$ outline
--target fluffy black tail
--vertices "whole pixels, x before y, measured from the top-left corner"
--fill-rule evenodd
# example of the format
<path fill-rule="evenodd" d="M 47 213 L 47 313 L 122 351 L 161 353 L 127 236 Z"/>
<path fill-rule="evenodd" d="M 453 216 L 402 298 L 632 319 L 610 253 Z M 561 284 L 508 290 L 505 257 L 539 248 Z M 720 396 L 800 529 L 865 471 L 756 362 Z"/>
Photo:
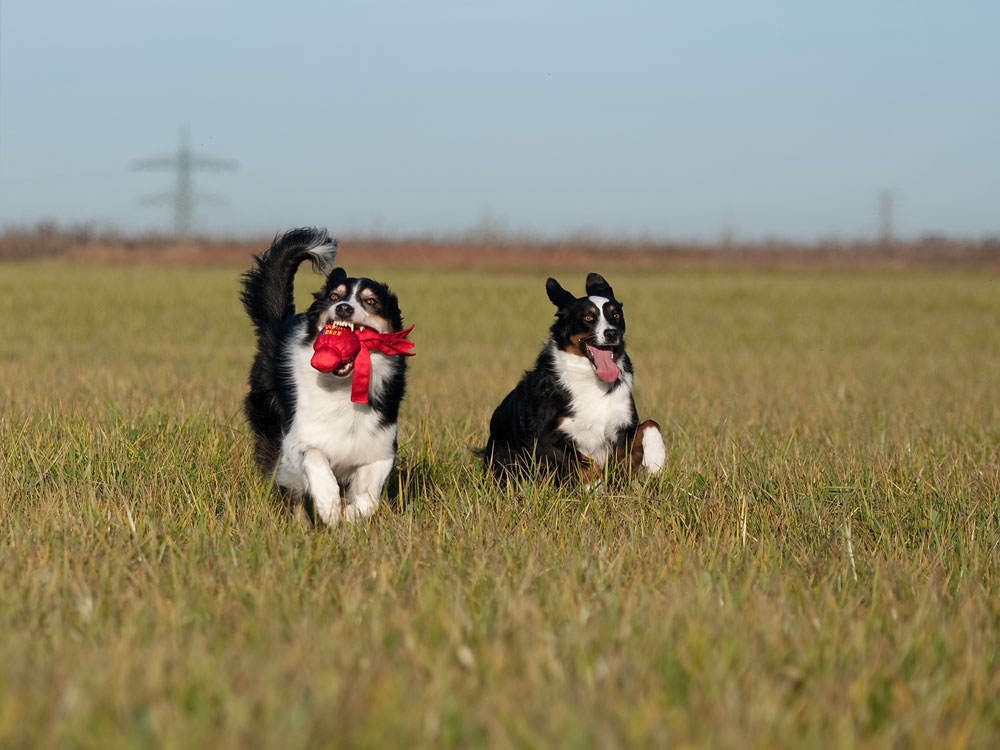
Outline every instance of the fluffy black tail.
<path fill-rule="evenodd" d="M 280 361 L 279 332 L 283 323 L 294 315 L 294 276 L 300 264 L 310 259 L 316 269 L 325 274 L 331 270 L 337 251 L 337 244 L 324 229 L 299 229 L 291 231 L 276 239 L 269 249 L 255 258 L 255 266 L 243 275 L 241 300 L 256 330 L 258 349 L 249 377 L 249 391 L 244 402 L 244 410 L 255 439 L 254 459 L 265 474 L 272 472 L 278 459 L 282 436 L 291 417 L 288 402 L 287 374 Z"/>
<path fill-rule="evenodd" d="M 258 339 L 265 338 L 273 334 L 283 321 L 294 315 L 294 278 L 299 265 L 306 260 L 310 260 L 316 270 L 325 275 L 332 269 L 338 248 L 336 240 L 331 238 L 325 228 L 304 228 L 290 231 L 275 240 L 269 249 L 263 253 L 255 256 L 255 266 L 243 275 L 241 300 L 255 328 Z"/>

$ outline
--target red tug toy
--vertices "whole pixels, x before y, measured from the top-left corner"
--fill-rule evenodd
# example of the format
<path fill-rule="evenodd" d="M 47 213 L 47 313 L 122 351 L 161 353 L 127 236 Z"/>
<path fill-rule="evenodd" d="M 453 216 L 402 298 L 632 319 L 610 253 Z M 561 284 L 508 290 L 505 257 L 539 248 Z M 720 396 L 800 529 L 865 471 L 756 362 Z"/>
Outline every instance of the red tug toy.
<path fill-rule="evenodd" d="M 335 326 L 328 322 L 317 336 L 314 345 L 314 354 L 311 360 L 311 365 L 319 371 L 329 373 L 354 360 L 362 347 L 354 331 L 349 328 Z"/>
<path fill-rule="evenodd" d="M 354 365 L 352 384 L 351 401 L 355 403 L 368 403 L 368 395 L 371 365 L 370 350 L 374 349 L 389 355 L 414 356 L 410 350 L 415 345 L 406 338 L 414 326 L 402 331 L 381 334 L 366 328 L 357 331 L 327 323 L 316 337 L 311 365 L 320 372 L 330 373 L 353 361 Z"/>

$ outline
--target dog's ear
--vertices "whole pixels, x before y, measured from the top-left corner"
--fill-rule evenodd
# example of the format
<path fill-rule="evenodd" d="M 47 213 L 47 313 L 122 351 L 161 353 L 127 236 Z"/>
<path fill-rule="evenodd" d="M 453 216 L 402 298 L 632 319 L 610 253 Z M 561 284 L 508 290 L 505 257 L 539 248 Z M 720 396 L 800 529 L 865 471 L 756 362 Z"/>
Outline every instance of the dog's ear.
<path fill-rule="evenodd" d="M 347 277 L 345 269 L 342 267 L 338 267 L 331 270 L 327 277 L 326 284 L 327 282 L 327 288 L 332 288 L 344 282 Z"/>
<path fill-rule="evenodd" d="M 551 277 L 547 279 L 546 286 L 547 293 L 550 300 L 559 310 L 567 309 L 576 299 L 572 294 L 564 289 L 555 279 Z"/>
<path fill-rule="evenodd" d="M 604 278 L 604 277 L 597 273 L 589 273 L 586 282 L 586 292 L 588 296 L 599 296 L 606 297 L 610 299 L 614 299 L 614 293 L 612 288 Z"/>
<path fill-rule="evenodd" d="M 325 300 L 331 291 L 338 286 L 346 281 L 347 276 L 344 268 L 338 267 L 331 270 L 327 276 L 322 288 L 313 294 L 313 298 L 318 301 Z"/>

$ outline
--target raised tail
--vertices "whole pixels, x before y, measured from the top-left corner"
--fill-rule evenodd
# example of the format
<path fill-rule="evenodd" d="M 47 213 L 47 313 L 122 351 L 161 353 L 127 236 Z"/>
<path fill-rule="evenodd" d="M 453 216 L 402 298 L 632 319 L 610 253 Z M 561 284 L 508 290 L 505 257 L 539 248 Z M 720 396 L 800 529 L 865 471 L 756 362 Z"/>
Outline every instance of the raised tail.
<path fill-rule="evenodd" d="M 266 475 L 273 471 L 279 456 L 282 437 L 291 415 L 288 403 L 286 375 L 280 361 L 279 332 L 283 323 L 294 315 L 294 276 L 300 264 L 309 259 L 317 270 L 325 274 L 331 270 L 337 251 L 337 244 L 324 229 L 307 228 L 290 231 L 275 240 L 269 249 L 256 257 L 254 266 L 242 276 L 241 300 L 254 326 L 258 341 L 258 350 L 249 375 L 249 391 L 244 402 L 244 410 L 255 438 L 255 461 Z"/>
<path fill-rule="evenodd" d="M 303 228 L 290 231 L 275 239 L 270 248 L 263 253 L 255 256 L 255 266 L 243 274 L 241 300 L 255 328 L 258 338 L 265 337 L 274 332 L 283 321 L 294 314 L 294 278 L 299 265 L 306 260 L 310 260 L 315 270 L 325 275 L 332 269 L 338 248 L 337 241 L 331 238 L 326 228 Z"/>

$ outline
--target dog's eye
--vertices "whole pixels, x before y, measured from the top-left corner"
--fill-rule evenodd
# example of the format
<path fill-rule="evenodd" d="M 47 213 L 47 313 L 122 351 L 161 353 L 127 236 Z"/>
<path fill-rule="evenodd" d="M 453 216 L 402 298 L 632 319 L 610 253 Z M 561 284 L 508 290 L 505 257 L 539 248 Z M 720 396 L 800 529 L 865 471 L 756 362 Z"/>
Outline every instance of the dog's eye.
<path fill-rule="evenodd" d="M 589 314 L 584 317 L 585 322 L 591 323 L 595 320 L 594 316 L 590 314 Z"/>
<path fill-rule="evenodd" d="M 330 294 L 330 300 L 332 301 L 336 301 L 340 299 L 340 295 L 335 292 Z"/>
<path fill-rule="evenodd" d="M 374 307 L 377 302 L 378 301 L 374 298 L 367 298 L 369 299 L 365 300 L 365 304 Z"/>

